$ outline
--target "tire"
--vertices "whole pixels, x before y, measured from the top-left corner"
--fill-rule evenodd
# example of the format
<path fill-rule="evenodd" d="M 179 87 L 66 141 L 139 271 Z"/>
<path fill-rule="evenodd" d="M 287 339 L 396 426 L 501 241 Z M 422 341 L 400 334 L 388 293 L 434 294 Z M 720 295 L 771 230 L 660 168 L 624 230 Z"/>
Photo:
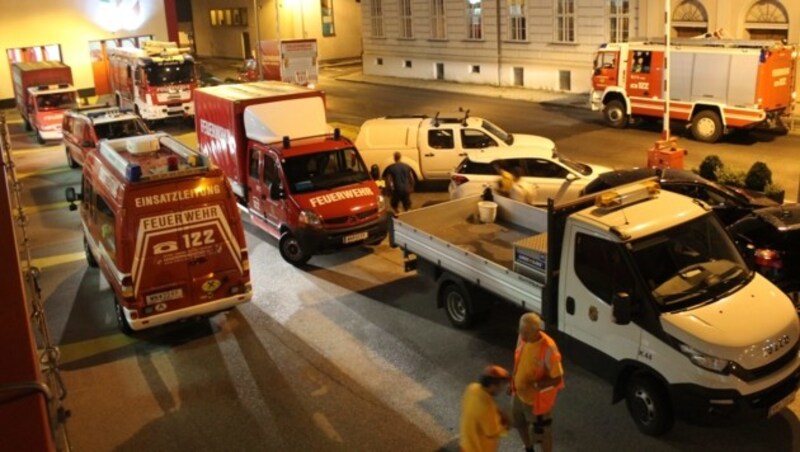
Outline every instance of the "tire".
<path fill-rule="evenodd" d="M 119 302 L 118 298 L 114 295 L 114 300 L 115 316 L 117 320 L 118 326 L 121 332 L 126 335 L 133 335 L 135 331 L 133 330 L 124 314 L 122 307 Z"/>
<path fill-rule="evenodd" d="M 447 282 L 441 289 L 439 294 L 441 302 L 441 306 L 443 306 L 449 320 L 454 327 L 461 329 L 465 329 L 469 328 L 475 323 L 476 317 L 472 307 L 472 301 L 471 294 L 460 285 L 454 282 Z"/>
<path fill-rule="evenodd" d="M 31 124 L 27 119 L 23 118 L 24 126 L 26 132 L 29 132 L 33 130 L 33 128 Z"/>
<path fill-rule="evenodd" d="M 122 103 L 121 96 L 118 94 L 116 94 L 115 97 L 116 106 L 121 109 L 122 109 Z"/>
<path fill-rule="evenodd" d="M 293 234 L 286 232 L 281 237 L 279 241 L 279 250 L 282 258 L 289 263 L 297 267 L 300 267 L 307 263 L 311 256 L 302 249 L 299 242 Z"/>
<path fill-rule="evenodd" d="M 626 404 L 630 414 L 640 431 L 651 436 L 658 436 L 664 434 L 670 430 L 674 423 L 674 415 L 671 403 L 664 387 L 652 378 L 642 375 L 632 377 L 626 391 Z"/>
<path fill-rule="evenodd" d="M 606 104 L 603 110 L 603 115 L 606 122 L 610 127 L 621 129 L 627 127 L 629 118 L 624 105 L 620 100 L 612 100 Z"/>
<path fill-rule="evenodd" d="M 74 159 L 71 154 L 71 151 L 68 149 L 66 149 L 66 155 L 67 161 L 69 168 L 75 169 L 80 167 L 80 166 Z"/>
<path fill-rule="evenodd" d="M 717 142 L 722 135 L 722 123 L 720 117 L 716 112 L 709 110 L 704 110 L 693 116 L 691 123 L 691 132 L 695 140 L 702 142 L 711 143 Z"/>
<path fill-rule="evenodd" d="M 36 140 L 38 144 L 42 145 L 46 144 L 46 140 L 42 137 L 40 133 L 36 132 Z"/>
<path fill-rule="evenodd" d="M 96 268 L 98 267 L 98 263 L 91 251 L 86 238 L 84 236 L 84 248 L 87 262 L 90 267 Z"/>

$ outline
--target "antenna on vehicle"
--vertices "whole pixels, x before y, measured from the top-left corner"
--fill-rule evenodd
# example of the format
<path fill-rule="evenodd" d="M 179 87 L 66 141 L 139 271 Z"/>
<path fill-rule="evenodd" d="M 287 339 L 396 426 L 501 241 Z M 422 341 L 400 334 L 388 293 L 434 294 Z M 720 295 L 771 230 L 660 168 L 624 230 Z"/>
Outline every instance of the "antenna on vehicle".
<path fill-rule="evenodd" d="M 466 122 L 469 116 L 470 109 L 463 109 L 463 107 L 459 107 L 459 112 L 464 112 L 464 116 L 462 120 L 463 125 L 466 126 Z"/>
<path fill-rule="evenodd" d="M 439 125 L 439 116 L 440 112 L 437 111 L 433 119 L 433 125 L 434 127 L 438 127 Z"/>

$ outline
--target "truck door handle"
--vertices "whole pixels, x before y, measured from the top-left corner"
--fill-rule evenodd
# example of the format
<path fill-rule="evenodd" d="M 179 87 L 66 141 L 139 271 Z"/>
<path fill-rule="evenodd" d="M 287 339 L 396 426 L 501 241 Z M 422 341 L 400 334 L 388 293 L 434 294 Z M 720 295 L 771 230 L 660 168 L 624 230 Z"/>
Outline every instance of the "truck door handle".
<path fill-rule="evenodd" d="M 433 157 L 436 155 L 433 153 L 427 153 L 423 155 L 426 157 Z"/>
<path fill-rule="evenodd" d="M 570 297 L 567 297 L 566 302 L 566 312 L 571 315 L 574 315 L 575 309 L 575 302 L 574 298 Z"/>

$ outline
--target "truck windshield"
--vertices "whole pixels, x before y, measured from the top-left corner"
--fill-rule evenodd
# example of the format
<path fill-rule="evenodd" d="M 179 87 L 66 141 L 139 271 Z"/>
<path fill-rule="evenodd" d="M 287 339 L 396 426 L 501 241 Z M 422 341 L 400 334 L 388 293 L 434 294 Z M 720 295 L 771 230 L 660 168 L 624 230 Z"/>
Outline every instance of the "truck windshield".
<path fill-rule="evenodd" d="M 149 86 L 161 86 L 179 84 L 186 84 L 194 82 L 195 78 L 194 69 L 194 62 L 190 61 L 186 61 L 179 64 L 164 64 L 160 65 L 156 64 L 149 65 L 144 68 L 146 75 Z"/>
<path fill-rule="evenodd" d="M 371 179 L 360 156 L 354 148 L 346 148 L 331 151 L 302 155 L 285 159 L 285 172 L 288 180 L 289 188 L 292 193 L 303 193 L 332 188 L 361 182 Z"/>
<path fill-rule="evenodd" d="M 36 96 L 38 110 L 42 111 L 47 110 L 60 110 L 73 108 L 77 107 L 75 92 L 63 92 L 61 93 L 40 94 Z"/>
<path fill-rule="evenodd" d="M 711 213 L 657 234 L 632 242 L 632 253 L 645 281 L 655 300 L 665 312 L 677 310 L 712 301 L 717 297 L 748 281 L 751 273 L 724 229 L 716 218 Z"/>
<path fill-rule="evenodd" d="M 132 118 L 131 119 L 120 121 L 115 121 L 95 124 L 95 131 L 98 140 L 101 139 L 110 139 L 123 138 L 133 136 L 138 136 L 148 134 L 149 132 L 141 120 Z"/>
<path fill-rule="evenodd" d="M 483 128 L 504 142 L 509 145 L 513 144 L 513 135 L 503 130 L 503 129 L 487 120 L 483 120 L 482 125 Z"/>

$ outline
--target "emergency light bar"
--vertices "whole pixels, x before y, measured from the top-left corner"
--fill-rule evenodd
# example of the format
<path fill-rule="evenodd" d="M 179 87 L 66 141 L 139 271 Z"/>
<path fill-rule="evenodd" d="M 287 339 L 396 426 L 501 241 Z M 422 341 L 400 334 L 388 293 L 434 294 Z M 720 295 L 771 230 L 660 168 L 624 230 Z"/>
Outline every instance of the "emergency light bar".
<path fill-rule="evenodd" d="M 645 200 L 654 198 L 660 193 L 660 185 L 655 181 L 648 181 L 640 183 L 634 184 L 621 187 L 617 189 L 600 193 L 595 199 L 595 205 L 600 208 L 606 210 L 612 210 L 623 207 Z"/>
<path fill-rule="evenodd" d="M 117 172 L 130 182 L 173 177 L 203 172 L 210 168 L 206 157 L 173 138 L 164 132 L 141 136 L 110 140 L 101 140 L 99 148 L 101 154 Z"/>

